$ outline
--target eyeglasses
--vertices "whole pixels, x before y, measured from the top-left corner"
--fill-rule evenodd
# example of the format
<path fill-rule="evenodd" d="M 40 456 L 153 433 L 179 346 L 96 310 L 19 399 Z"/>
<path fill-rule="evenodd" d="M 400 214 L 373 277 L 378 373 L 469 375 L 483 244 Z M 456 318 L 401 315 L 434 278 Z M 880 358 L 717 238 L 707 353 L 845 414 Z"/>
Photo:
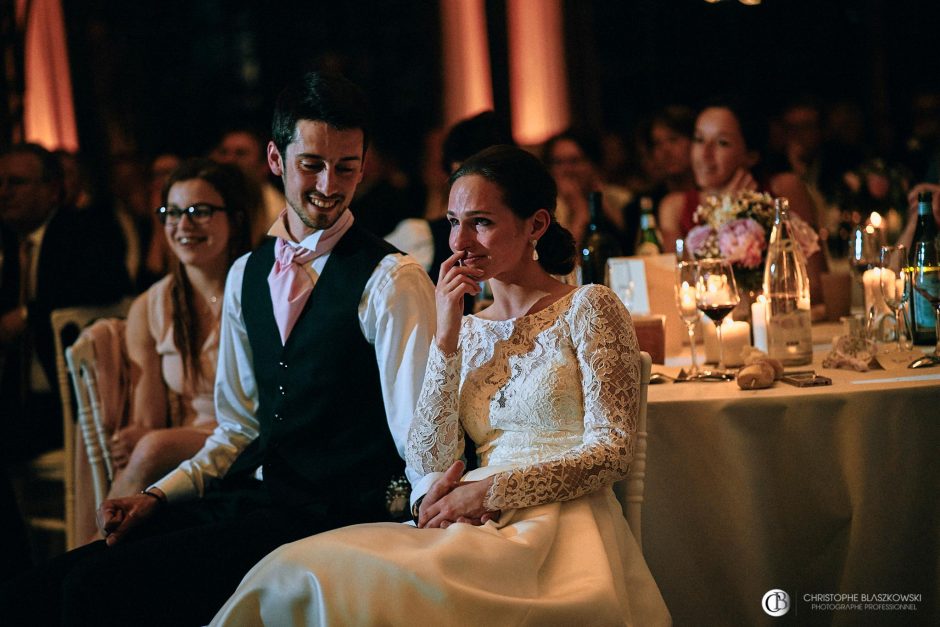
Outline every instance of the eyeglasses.
<path fill-rule="evenodd" d="M 183 215 L 188 216 L 192 223 L 203 225 L 210 221 L 214 212 L 219 211 L 224 211 L 224 207 L 215 206 L 210 204 L 203 203 L 190 206 L 186 208 L 179 208 L 159 207 L 156 211 L 157 216 L 163 224 L 175 225 L 181 220 Z"/>

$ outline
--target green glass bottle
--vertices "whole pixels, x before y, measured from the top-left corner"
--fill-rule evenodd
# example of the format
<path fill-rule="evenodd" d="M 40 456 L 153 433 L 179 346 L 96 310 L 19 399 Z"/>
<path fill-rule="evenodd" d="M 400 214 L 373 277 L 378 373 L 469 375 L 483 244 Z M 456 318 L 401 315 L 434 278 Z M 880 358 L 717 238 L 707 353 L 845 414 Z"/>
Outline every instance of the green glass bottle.
<path fill-rule="evenodd" d="M 597 191 L 590 193 L 589 200 L 590 223 L 581 248 L 581 284 L 608 284 L 607 275 L 607 263 L 609 258 L 621 256 L 621 249 L 616 239 L 607 230 L 601 220 L 602 212 L 602 192 Z"/>
<path fill-rule="evenodd" d="M 938 230 L 932 212 L 932 192 L 921 192 L 918 196 L 918 220 L 910 251 L 910 269 L 912 277 L 916 273 L 925 281 L 933 277 L 935 281 L 940 281 L 940 267 L 937 267 L 937 241 Z M 937 342 L 935 307 L 921 291 L 916 290 L 912 288 L 909 301 L 911 307 L 911 327 L 913 343 L 920 345 L 931 345 Z"/>
<path fill-rule="evenodd" d="M 636 248 L 636 254 L 642 256 L 647 255 L 651 256 L 660 254 L 663 249 L 661 239 L 656 222 L 656 218 L 653 212 L 653 203 L 651 198 L 645 196 L 640 199 L 641 216 L 640 217 L 640 232 L 639 241 Z"/>

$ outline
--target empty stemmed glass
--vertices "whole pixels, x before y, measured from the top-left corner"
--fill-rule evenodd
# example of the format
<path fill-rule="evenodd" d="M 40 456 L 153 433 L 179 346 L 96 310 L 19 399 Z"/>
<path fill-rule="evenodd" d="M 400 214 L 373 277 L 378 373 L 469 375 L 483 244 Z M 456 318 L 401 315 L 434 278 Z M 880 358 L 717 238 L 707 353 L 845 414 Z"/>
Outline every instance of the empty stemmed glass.
<path fill-rule="evenodd" d="M 861 276 L 866 270 L 877 267 L 879 260 L 880 237 L 876 228 L 869 225 L 859 225 L 854 228 L 849 246 L 849 262 L 860 282 Z"/>
<path fill-rule="evenodd" d="M 862 286 L 865 271 L 878 266 L 879 260 L 880 239 L 877 229 L 869 225 L 857 225 L 853 230 L 849 246 L 849 263 L 855 275 L 856 283 Z M 864 285 L 861 291 L 863 297 L 862 304 L 864 308 Z"/>
<path fill-rule="evenodd" d="M 697 262 L 696 279 L 696 306 L 715 323 L 717 335 L 719 354 L 718 372 L 725 372 L 725 368 L 723 356 L 722 333 L 722 321 L 738 304 L 740 300 L 731 264 L 723 259 L 704 259 Z"/>
<path fill-rule="evenodd" d="M 695 346 L 695 324 L 699 320 L 700 314 L 697 306 L 696 291 L 696 277 L 697 263 L 693 261 L 679 261 L 676 266 L 675 287 L 675 296 L 681 319 L 686 325 L 690 343 L 691 361 L 691 367 L 688 373 L 689 379 L 699 375 Z"/>
<path fill-rule="evenodd" d="M 904 350 L 902 346 L 902 333 L 904 333 L 904 317 L 902 311 L 904 305 L 907 300 L 909 291 L 909 274 L 907 254 L 907 249 L 902 245 L 895 246 L 882 246 L 880 254 L 880 286 L 885 302 L 894 312 L 896 323 L 896 349 L 899 354 Z"/>

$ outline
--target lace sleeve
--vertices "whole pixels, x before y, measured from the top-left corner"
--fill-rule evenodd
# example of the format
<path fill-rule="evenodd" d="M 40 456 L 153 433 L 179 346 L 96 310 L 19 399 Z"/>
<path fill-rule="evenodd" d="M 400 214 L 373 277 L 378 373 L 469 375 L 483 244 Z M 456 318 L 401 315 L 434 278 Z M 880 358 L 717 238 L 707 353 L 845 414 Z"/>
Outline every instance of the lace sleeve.
<path fill-rule="evenodd" d="M 432 341 L 423 385 L 417 404 L 414 418 L 409 430 L 405 455 L 408 466 L 423 474 L 446 471 L 453 461 L 462 457 L 464 447 L 463 430 L 459 423 L 458 402 L 461 357 L 462 353 L 460 349 L 453 355 L 445 356 Z"/>
<path fill-rule="evenodd" d="M 553 459 L 494 475 L 494 481 L 487 493 L 484 503 L 488 509 L 497 510 L 532 506 L 549 502 L 570 500 L 612 484 L 626 476 L 632 458 L 639 402 L 640 359 L 634 329 L 628 312 L 613 292 L 603 287 L 590 288 L 568 314 L 570 331 L 580 368 L 584 401 L 584 432 L 582 444 Z"/>

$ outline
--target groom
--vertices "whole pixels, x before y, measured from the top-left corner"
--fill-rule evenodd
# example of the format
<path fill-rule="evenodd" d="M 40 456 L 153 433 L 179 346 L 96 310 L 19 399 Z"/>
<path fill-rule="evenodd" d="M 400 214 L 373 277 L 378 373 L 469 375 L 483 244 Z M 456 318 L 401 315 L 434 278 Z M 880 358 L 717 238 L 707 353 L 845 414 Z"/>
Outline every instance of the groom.
<path fill-rule="evenodd" d="M 347 207 L 360 180 L 368 138 L 364 100 L 356 87 L 340 76 L 310 73 L 286 88 L 277 99 L 268 154 L 269 168 L 283 180 L 288 206 L 268 233 L 273 237 L 231 267 L 225 291 L 215 395 L 218 426 L 201 451 L 140 495 L 104 501 L 97 516 L 106 539 L 67 554 L 3 592 L 0 623 L 135 624 L 206 624 L 254 563 L 281 544 L 341 525 L 389 519 L 385 492 L 404 467 L 401 456 L 422 380 L 435 317 L 432 285 L 421 266 L 356 225 Z"/>

